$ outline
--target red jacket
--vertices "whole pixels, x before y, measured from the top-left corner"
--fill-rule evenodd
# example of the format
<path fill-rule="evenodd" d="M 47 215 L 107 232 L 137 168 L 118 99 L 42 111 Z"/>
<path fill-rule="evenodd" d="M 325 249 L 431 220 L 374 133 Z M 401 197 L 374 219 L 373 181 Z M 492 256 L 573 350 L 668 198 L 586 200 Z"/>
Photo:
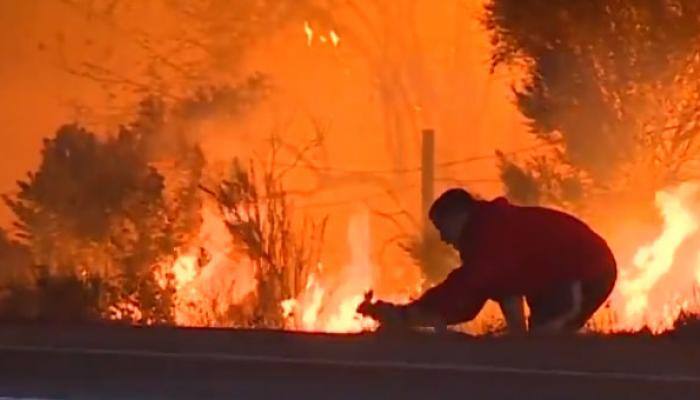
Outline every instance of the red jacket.
<path fill-rule="evenodd" d="M 441 318 L 449 324 L 471 320 L 476 316 L 486 300 L 515 295 L 535 295 L 560 283 L 591 280 L 615 272 L 616 266 L 613 254 L 604 240 L 584 223 L 573 216 L 555 210 L 539 207 L 524 207 L 512 205 L 504 198 L 498 198 L 492 201 L 477 201 L 474 210 L 461 235 L 459 249 L 462 265 L 450 273 L 445 281 L 429 290 L 420 298 L 407 306 Z"/>

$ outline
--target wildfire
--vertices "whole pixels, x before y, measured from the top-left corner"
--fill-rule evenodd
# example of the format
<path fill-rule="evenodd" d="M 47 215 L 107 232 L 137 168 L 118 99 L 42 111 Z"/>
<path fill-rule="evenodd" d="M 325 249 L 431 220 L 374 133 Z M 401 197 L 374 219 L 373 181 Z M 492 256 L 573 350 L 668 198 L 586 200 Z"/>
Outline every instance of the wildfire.
<path fill-rule="evenodd" d="M 121 302 L 123 303 L 116 304 L 109 307 L 108 314 L 108 318 L 114 320 L 123 320 L 125 319 L 133 321 L 139 321 L 143 319 L 143 315 L 140 309 L 132 302 Z"/>
<path fill-rule="evenodd" d="M 231 247 L 231 242 L 222 217 L 214 210 L 204 207 L 203 212 L 203 222 L 196 243 L 173 262 L 162 266 L 156 273 L 162 286 L 171 282 L 175 290 L 175 316 L 177 325 L 192 326 L 217 325 L 212 318 L 211 304 L 218 306 L 213 314 L 225 312 L 227 307 L 241 302 L 247 295 L 255 290 L 256 284 L 253 266 L 243 257 L 236 257 Z M 366 210 L 350 218 L 347 233 L 347 238 L 350 250 L 350 261 L 338 271 L 327 271 L 320 264 L 315 273 L 309 274 L 303 290 L 297 297 L 283 300 L 280 306 L 286 329 L 314 332 L 345 333 L 376 329 L 377 324 L 374 320 L 357 314 L 356 309 L 363 300 L 365 293 L 373 287 L 374 268 L 370 256 L 370 236 L 369 215 Z M 202 261 L 201 251 L 210 254 L 209 258 Z M 129 311 L 135 310 L 115 310 L 115 313 Z M 223 284 L 232 281 L 233 286 Z"/>
<path fill-rule="evenodd" d="M 693 297 L 700 282 L 700 251 L 688 246 L 691 240 L 700 239 L 700 204 L 696 201 L 700 196 L 700 184 L 686 183 L 657 193 L 656 204 L 664 222 L 662 230 L 656 239 L 638 248 L 629 263 L 621 260 L 619 281 L 611 300 L 612 320 L 595 329 L 603 331 L 635 331 L 646 327 L 654 334 L 670 329 L 682 311 L 700 312 L 700 300 Z M 175 287 L 175 316 L 177 324 L 188 326 L 209 326 L 218 324 L 212 315 L 225 313 L 228 307 L 240 303 L 249 294 L 254 292 L 257 284 L 253 264 L 245 257 L 237 256 L 232 247 L 231 238 L 224 222 L 225 217 L 213 208 L 205 206 L 202 211 L 203 221 L 196 242 L 182 252 L 172 263 L 162 266 L 158 276 L 163 286 L 169 282 Z M 325 268 L 321 263 L 307 278 L 302 291 L 296 297 L 283 300 L 279 305 L 285 329 L 313 332 L 350 333 L 377 329 L 377 321 L 358 315 L 356 310 L 368 290 L 375 288 L 377 272 L 371 259 L 371 242 L 369 212 L 364 210 L 350 217 L 347 229 L 347 241 L 350 252 L 350 260 L 339 268 Z M 139 315 L 139 309 L 132 309 L 127 306 L 111 310 L 116 318 L 126 315 Z M 397 290 L 389 294 L 395 302 L 405 302 L 412 293 L 401 293 Z M 494 318 L 492 312 L 483 318 Z M 419 281 L 415 292 L 421 290 Z"/>
<path fill-rule="evenodd" d="M 670 329 L 682 311 L 700 311 L 700 304 L 692 301 L 694 291 L 700 283 L 700 250 L 691 258 L 682 251 L 682 246 L 698 235 L 698 218 L 700 214 L 696 198 L 700 193 L 700 185 L 693 183 L 685 183 L 674 188 L 657 192 L 656 203 L 664 220 L 663 230 L 655 241 L 638 249 L 629 267 L 621 269 L 620 280 L 611 300 L 616 319 L 615 330 L 635 331 L 646 327 L 656 334 Z"/>

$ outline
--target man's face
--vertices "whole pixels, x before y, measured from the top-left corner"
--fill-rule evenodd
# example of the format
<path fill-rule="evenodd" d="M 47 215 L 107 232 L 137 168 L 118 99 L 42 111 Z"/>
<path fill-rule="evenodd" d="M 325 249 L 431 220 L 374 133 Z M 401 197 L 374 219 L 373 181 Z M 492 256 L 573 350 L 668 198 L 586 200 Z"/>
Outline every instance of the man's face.
<path fill-rule="evenodd" d="M 439 233 L 442 241 L 453 246 L 453 247 L 457 248 L 460 237 L 465 224 L 467 223 L 469 214 L 466 212 L 453 212 L 435 216 L 432 221 Z"/>

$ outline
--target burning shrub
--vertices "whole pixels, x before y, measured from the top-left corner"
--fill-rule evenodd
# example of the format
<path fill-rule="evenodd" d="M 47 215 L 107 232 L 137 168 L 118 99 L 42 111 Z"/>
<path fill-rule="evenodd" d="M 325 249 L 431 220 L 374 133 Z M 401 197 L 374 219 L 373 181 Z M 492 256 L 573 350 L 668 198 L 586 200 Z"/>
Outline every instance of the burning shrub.
<path fill-rule="evenodd" d="M 80 293 L 82 286 L 64 277 L 87 275 L 110 281 L 109 298 L 117 302 L 126 297 L 138 303 L 149 321 L 172 322 L 171 309 L 166 288 L 159 286 L 152 276 L 152 266 L 161 260 L 173 257 L 176 248 L 186 237 L 193 223 L 183 220 L 193 206 L 185 203 L 187 192 L 176 193 L 172 199 L 165 198 L 164 178 L 151 164 L 147 144 L 157 126 L 146 124 L 143 119 L 132 125 L 121 128 L 118 135 L 101 139 L 85 129 L 75 125 L 68 125 L 59 129 L 54 138 L 45 140 L 41 164 L 37 172 L 29 174 L 27 180 L 18 182 L 19 193 L 4 199 L 16 216 L 19 236 L 25 243 L 35 264 L 47 266 L 47 273 L 42 275 L 45 282 L 61 282 L 60 287 L 70 288 L 69 282 L 73 282 L 76 293 Z M 148 118 L 157 119 L 158 114 L 150 114 Z"/>
<path fill-rule="evenodd" d="M 247 319 L 251 325 L 281 328 L 284 322 L 283 310 L 280 305 L 283 300 L 297 297 L 304 288 L 310 275 L 319 264 L 325 221 L 317 222 L 305 220 L 297 227 L 293 226 L 293 221 L 286 194 L 279 178 L 271 171 L 265 171 L 262 177 L 258 177 L 253 163 L 246 169 L 237 161 L 233 162 L 230 179 L 223 181 L 215 192 L 210 192 L 217 200 L 235 245 L 253 261 L 257 284 L 257 290 L 254 298 L 256 305 Z"/>
<path fill-rule="evenodd" d="M 47 265 L 52 271 L 89 268 L 92 261 L 108 270 L 110 262 L 122 257 L 135 259 L 133 250 L 144 241 L 149 242 L 153 235 L 144 235 L 143 228 L 163 221 L 162 202 L 163 178 L 151 167 L 137 148 L 138 140 L 134 135 L 124 132 L 117 137 L 102 141 L 93 134 L 75 125 L 59 128 L 55 138 L 45 140 L 39 172 L 29 174 L 28 180 L 19 182 L 19 194 L 5 200 L 17 217 L 20 237 L 26 240 L 38 265 Z"/>
<path fill-rule="evenodd" d="M 107 300 L 102 303 L 109 306 L 101 313 L 107 319 L 129 323 L 152 325 L 175 324 L 174 307 L 175 288 L 172 280 L 159 281 L 152 269 L 139 275 L 127 274 L 111 278 L 105 294 Z"/>

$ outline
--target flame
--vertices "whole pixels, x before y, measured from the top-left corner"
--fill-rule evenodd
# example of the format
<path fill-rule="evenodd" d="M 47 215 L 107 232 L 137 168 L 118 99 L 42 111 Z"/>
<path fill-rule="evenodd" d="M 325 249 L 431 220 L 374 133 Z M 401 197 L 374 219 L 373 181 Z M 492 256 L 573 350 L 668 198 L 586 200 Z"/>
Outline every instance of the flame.
<path fill-rule="evenodd" d="M 222 216 L 212 209 L 204 207 L 203 212 L 203 222 L 195 245 L 187 249 L 171 263 L 163 265 L 158 271 L 157 277 L 162 286 L 172 283 L 175 290 L 175 320 L 178 325 L 191 326 L 207 326 L 216 325 L 216 320 L 211 318 L 213 314 L 225 312 L 227 307 L 239 302 L 256 287 L 253 268 L 245 258 L 236 258 L 232 253 L 230 237 L 226 229 Z M 357 314 L 356 309 L 363 300 L 365 293 L 373 287 L 374 268 L 370 255 L 370 234 L 369 213 L 364 211 L 353 216 L 349 221 L 347 235 L 350 252 L 350 261 L 335 274 L 331 274 L 320 264 L 314 273 L 309 274 L 303 290 L 297 297 L 281 301 L 280 305 L 286 329 L 316 332 L 348 333 L 374 329 L 378 324 L 371 319 Z M 211 255 L 210 259 L 202 262 L 201 251 Z M 233 289 L 221 283 L 234 282 Z M 123 315 L 125 310 L 115 310 L 115 315 Z M 211 304 L 218 304 L 218 309 L 210 310 Z"/>
<path fill-rule="evenodd" d="M 133 302 L 124 301 L 113 305 L 109 307 L 107 315 L 108 319 L 121 321 L 125 320 L 132 321 L 141 321 L 143 317 L 143 313 L 141 311 Z M 144 321 L 147 323 L 149 321 Z"/>
<path fill-rule="evenodd" d="M 676 187 L 658 192 L 655 200 L 664 221 L 662 232 L 655 241 L 639 248 L 634 255 L 631 265 L 622 269 L 618 285 L 612 297 L 612 304 L 616 319 L 615 330 L 635 331 L 645 327 L 655 334 L 671 329 L 678 316 L 684 311 L 698 310 L 698 304 L 691 303 L 692 294 L 700 280 L 700 251 L 692 260 L 682 256 L 681 246 L 698 235 L 700 209 L 697 205 L 697 197 L 700 192 L 700 185 L 693 183 L 685 183 Z"/>
<path fill-rule="evenodd" d="M 656 239 L 639 247 L 629 263 L 621 263 L 619 281 L 611 299 L 611 316 L 603 325 L 592 328 L 603 332 L 620 331 L 637 331 L 645 327 L 654 333 L 660 333 L 672 328 L 681 312 L 700 312 L 700 302 L 692 297 L 700 282 L 700 250 L 689 256 L 683 246 L 693 239 L 700 239 L 700 205 L 696 202 L 700 194 L 700 184 L 685 183 L 656 193 L 655 203 L 664 222 L 661 232 Z M 179 254 L 173 262 L 163 265 L 158 272 L 159 281 L 163 287 L 170 283 L 175 289 L 175 320 L 178 325 L 193 326 L 217 326 L 217 321 L 211 316 L 224 312 L 232 305 L 238 304 L 256 288 L 254 269 L 248 258 L 236 256 L 222 215 L 213 207 L 204 206 L 202 210 L 202 223 L 195 242 Z M 377 272 L 371 258 L 371 242 L 369 214 L 366 209 L 351 216 L 347 228 L 347 243 L 351 259 L 340 268 L 327 270 L 322 263 L 309 275 L 302 291 L 298 296 L 281 301 L 279 305 L 286 329 L 312 332 L 351 333 L 377 329 L 377 321 L 357 314 L 356 310 L 367 291 L 376 288 L 375 276 Z M 126 303 L 113 306 L 110 310 L 110 318 L 140 320 L 140 310 Z M 396 287 L 386 293 L 396 303 L 406 302 L 410 296 L 421 291 L 422 282 L 417 282 L 412 293 L 404 293 Z M 493 311 L 480 316 L 481 320 L 493 319 Z M 477 327 L 475 333 L 485 331 Z"/>
<path fill-rule="evenodd" d="M 332 43 L 334 47 L 338 47 L 338 46 L 340 42 L 340 37 L 334 30 L 330 30 L 329 35 L 331 42 Z"/>
<path fill-rule="evenodd" d="M 253 266 L 249 260 L 244 257 L 239 257 L 233 250 L 231 238 L 222 216 L 213 206 L 205 205 L 202 210 L 202 222 L 199 233 L 194 243 L 180 254 L 173 263 L 162 265 L 157 272 L 157 278 L 162 287 L 167 284 L 167 277 L 172 276 L 175 292 L 175 321 L 178 325 L 191 326 L 206 326 L 217 325 L 214 315 L 225 313 L 230 306 L 240 303 L 248 294 L 254 291 L 256 284 Z"/>
<path fill-rule="evenodd" d="M 194 280 L 197 276 L 197 262 L 198 260 L 196 256 L 191 254 L 186 254 L 176 259 L 172 266 L 171 271 L 174 277 L 175 287 L 179 290 Z"/>
<path fill-rule="evenodd" d="M 318 35 L 318 41 L 323 44 L 330 42 L 333 47 L 338 47 L 340 43 L 340 36 L 335 30 L 330 29 L 327 36 L 322 34 Z M 308 21 L 304 21 L 303 28 L 304 33 L 306 37 L 306 43 L 308 47 L 311 47 L 314 37 L 314 31 Z"/>
<path fill-rule="evenodd" d="M 304 25 L 303 27 L 306 38 L 307 46 L 311 46 L 312 45 L 314 33 L 308 21 L 304 21 Z"/>
<path fill-rule="evenodd" d="M 287 328 L 296 330 L 341 333 L 357 332 L 375 329 L 378 324 L 371 319 L 357 314 L 356 309 L 363 300 L 365 292 L 373 287 L 374 268 L 370 256 L 370 233 L 369 214 L 366 210 L 352 216 L 348 225 L 347 236 L 351 257 L 350 262 L 343 267 L 338 277 L 322 277 L 317 274 L 310 274 L 303 292 L 295 299 L 289 299 L 282 302 L 281 306 L 287 318 Z M 323 273 L 323 268 L 319 268 L 319 273 Z"/>

